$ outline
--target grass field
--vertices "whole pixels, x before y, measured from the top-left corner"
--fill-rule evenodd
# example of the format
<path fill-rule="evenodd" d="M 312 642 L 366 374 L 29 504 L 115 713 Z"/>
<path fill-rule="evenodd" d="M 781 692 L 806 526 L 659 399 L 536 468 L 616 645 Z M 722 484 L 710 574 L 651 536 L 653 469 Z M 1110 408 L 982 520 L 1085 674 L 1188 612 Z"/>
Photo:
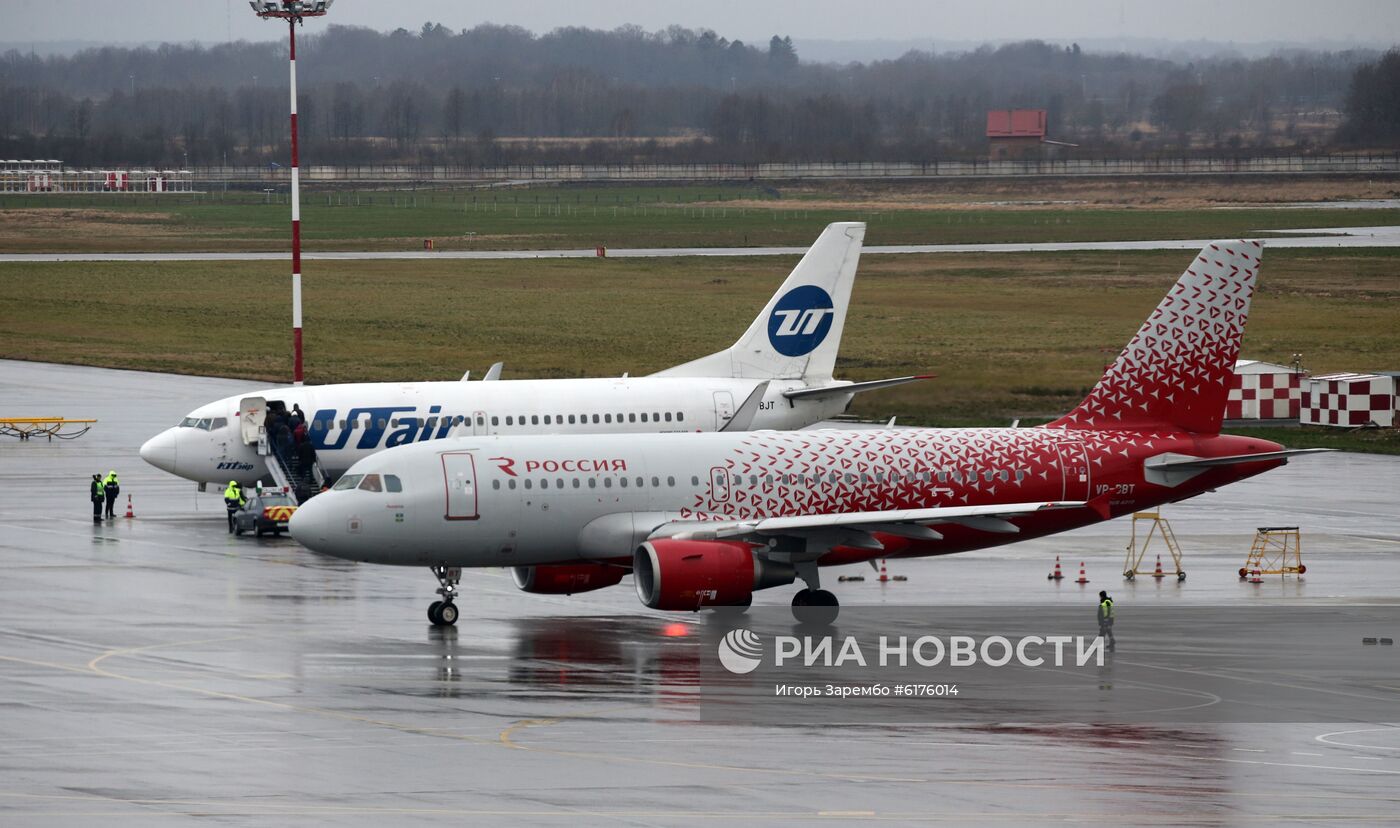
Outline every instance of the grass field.
<path fill-rule="evenodd" d="M 985 195 L 901 190 L 842 194 L 808 188 L 780 200 L 752 187 L 623 187 L 578 187 L 504 191 L 313 193 L 303 196 L 303 239 L 307 251 L 421 249 L 424 238 L 432 238 L 438 249 L 508 249 L 808 245 L 830 221 L 862 220 L 869 222 L 868 244 L 1025 242 L 1237 237 L 1271 229 L 1396 224 L 1395 210 L 1280 209 L 1236 205 L 1216 208 L 1178 198 L 1111 201 L 1106 193 L 1070 204 L 987 204 Z M 0 252 L 270 251 L 287 249 L 289 214 L 286 195 L 234 193 L 206 195 L 124 195 L 0 196 Z M 1026 199 L 1056 196 L 1027 185 Z"/>
<path fill-rule="evenodd" d="M 307 263 L 305 281 L 306 362 L 309 382 L 451 378 L 505 359 L 507 378 L 596 376 L 651 372 L 728 346 L 741 333 L 794 263 L 794 259 L 678 259 Z M 996 424 L 1055 415 L 1078 402 L 1190 260 L 1188 254 L 1155 251 L 1125 253 L 989 254 L 863 257 L 838 367 L 840 377 L 862 379 L 930 371 L 938 380 L 860 396 L 853 414 L 933 425 Z M 290 375 L 289 290 L 283 262 L 225 263 L 0 265 L 0 357 L 278 381 Z M 1298 351 L 1312 371 L 1400 369 L 1400 255 L 1393 251 L 1273 251 L 1266 260 L 1245 343 L 1244 356 L 1286 363 Z M 1400 440 L 1374 446 L 1400 452 Z"/>

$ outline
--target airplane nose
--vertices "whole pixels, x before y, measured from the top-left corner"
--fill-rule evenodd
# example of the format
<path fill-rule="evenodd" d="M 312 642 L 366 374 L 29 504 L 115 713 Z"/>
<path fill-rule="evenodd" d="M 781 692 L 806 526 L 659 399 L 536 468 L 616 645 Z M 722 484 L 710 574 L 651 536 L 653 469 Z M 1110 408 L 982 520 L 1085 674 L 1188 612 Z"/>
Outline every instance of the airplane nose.
<path fill-rule="evenodd" d="M 177 462 L 177 443 L 174 429 L 167 429 L 144 443 L 139 452 L 142 459 L 149 464 L 168 472 L 175 473 Z"/>
<path fill-rule="evenodd" d="M 318 552 L 333 554 L 329 547 L 329 510 L 324 502 L 327 498 L 326 493 L 314 497 L 299 506 L 292 515 L 288 525 L 288 531 L 293 538 L 303 545 Z"/>

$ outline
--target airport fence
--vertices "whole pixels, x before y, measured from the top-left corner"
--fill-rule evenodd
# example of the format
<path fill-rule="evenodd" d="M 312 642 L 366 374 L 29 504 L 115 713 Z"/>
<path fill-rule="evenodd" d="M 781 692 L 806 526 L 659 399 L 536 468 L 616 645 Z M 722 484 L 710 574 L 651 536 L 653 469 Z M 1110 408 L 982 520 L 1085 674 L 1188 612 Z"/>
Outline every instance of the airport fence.
<path fill-rule="evenodd" d="M 504 185 L 555 182 L 637 182 L 772 181 L 862 179 L 881 180 L 959 178 L 1200 176 L 1247 175 L 1347 175 L 1400 173 L 1400 153 L 1348 155 L 1102 159 L 1062 158 L 1053 159 L 735 164 L 606 164 L 466 166 L 458 165 L 377 165 L 305 166 L 300 169 L 303 181 L 336 184 Z M 207 189 L 221 184 L 279 186 L 289 181 L 288 169 L 247 166 L 195 167 L 193 176 Z"/>

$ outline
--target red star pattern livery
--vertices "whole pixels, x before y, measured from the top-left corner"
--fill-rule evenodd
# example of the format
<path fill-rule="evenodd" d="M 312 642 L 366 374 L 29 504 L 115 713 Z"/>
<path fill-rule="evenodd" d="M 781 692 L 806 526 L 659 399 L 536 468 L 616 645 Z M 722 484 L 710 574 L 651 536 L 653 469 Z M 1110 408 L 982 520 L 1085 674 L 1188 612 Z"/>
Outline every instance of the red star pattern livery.
<path fill-rule="evenodd" d="M 433 624 L 452 624 L 461 567 L 512 565 L 518 587 L 530 593 L 571 593 L 612 586 L 631 573 L 641 602 L 656 609 L 683 610 L 749 604 L 753 591 L 805 581 L 792 603 L 801 620 L 830 621 L 837 612 L 835 596 L 820 587 L 820 567 L 897 557 L 941 555 L 1052 534 L 1204 492 L 1282 465 L 1294 453 L 1268 441 L 1219 434 L 1232 369 L 1238 354 L 1262 253 L 1258 241 L 1211 243 L 1192 263 L 1083 402 L 1048 426 L 1034 428 L 841 430 L 574 437 L 472 438 L 391 449 L 357 463 L 331 493 L 313 499 L 293 516 L 292 534 L 313 549 L 354 560 L 430 567 L 442 585 L 428 615 Z M 404 481 L 401 495 L 378 492 L 381 474 Z"/>

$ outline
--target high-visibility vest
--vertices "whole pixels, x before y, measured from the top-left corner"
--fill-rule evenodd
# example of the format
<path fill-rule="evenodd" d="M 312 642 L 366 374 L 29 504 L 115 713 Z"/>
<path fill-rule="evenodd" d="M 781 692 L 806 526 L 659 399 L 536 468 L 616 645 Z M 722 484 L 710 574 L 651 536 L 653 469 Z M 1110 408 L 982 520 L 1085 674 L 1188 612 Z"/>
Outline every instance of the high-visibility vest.
<path fill-rule="evenodd" d="M 1100 611 L 1100 616 L 1102 620 L 1111 620 L 1113 617 L 1113 603 L 1111 599 L 1106 599 L 1101 602 L 1099 609 Z"/>
<path fill-rule="evenodd" d="M 244 503 L 245 501 L 240 487 L 235 484 L 231 484 L 225 490 L 224 497 L 226 504 L 229 508 L 236 508 Z"/>

